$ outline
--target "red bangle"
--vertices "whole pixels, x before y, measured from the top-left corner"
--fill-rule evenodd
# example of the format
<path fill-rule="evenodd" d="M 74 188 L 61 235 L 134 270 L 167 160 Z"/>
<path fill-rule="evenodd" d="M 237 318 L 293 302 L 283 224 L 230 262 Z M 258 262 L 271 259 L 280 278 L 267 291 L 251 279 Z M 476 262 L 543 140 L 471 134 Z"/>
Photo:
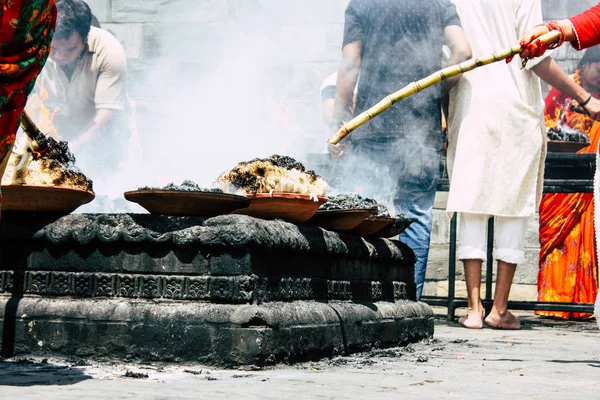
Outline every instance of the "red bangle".
<path fill-rule="evenodd" d="M 552 21 L 545 24 L 544 24 L 550 31 L 554 30 L 560 32 L 560 36 L 559 41 L 552 44 L 547 48 L 551 49 L 554 49 L 561 46 L 565 41 L 566 35 L 566 34 L 563 27 L 556 21 Z"/>

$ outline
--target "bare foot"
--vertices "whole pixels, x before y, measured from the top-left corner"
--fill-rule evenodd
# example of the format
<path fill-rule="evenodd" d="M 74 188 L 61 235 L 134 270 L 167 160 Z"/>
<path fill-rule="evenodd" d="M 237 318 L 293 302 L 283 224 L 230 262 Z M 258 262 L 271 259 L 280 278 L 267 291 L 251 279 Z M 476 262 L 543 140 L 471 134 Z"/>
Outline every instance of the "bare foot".
<path fill-rule="evenodd" d="M 483 325 L 483 311 L 476 311 L 472 309 L 467 309 L 467 315 L 459 318 L 458 322 L 465 327 L 471 329 L 482 329 Z"/>
<path fill-rule="evenodd" d="M 522 328 L 520 320 L 508 311 L 501 313 L 493 309 L 490 313 L 485 319 L 485 324 L 493 328 L 499 329 L 514 330 L 518 330 Z"/>

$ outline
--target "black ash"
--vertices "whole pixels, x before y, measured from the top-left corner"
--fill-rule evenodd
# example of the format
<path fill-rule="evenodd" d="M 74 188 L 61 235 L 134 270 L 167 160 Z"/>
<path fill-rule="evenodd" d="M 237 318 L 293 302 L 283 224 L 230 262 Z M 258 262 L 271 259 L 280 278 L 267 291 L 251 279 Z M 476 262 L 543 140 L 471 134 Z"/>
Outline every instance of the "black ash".
<path fill-rule="evenodd" d="M 335 196 L 329 197 L 327 202 L 323 204 L 320 208 L 320 210 L 341 210 L 364 209 L 373 209 L 378 208 L 378 203 L 375 199 L 369 198 L 364 198 L 358 194 L 352 193 L 346 194 L 340 194 Z"/>
<path fill-rule="evenodd" d="M 342 210 L 365 209 L 377 209 L 377 218 L 391 218 L 392 215 L 386 205 L 372 198 L 366 198 L 354 193 L 348 193 L 329 197 L 327 202 L 320 207 L 320 210 Z M 401 218 L 405 216 L 402 213 L 393 218 Z"/>
<path fill-rule="evenodd" d="M 196 183 L 190 180 L 184 180 L 181 185 L 177 185 L 173 183 L 169 183 L 169 184 L 163 187 L 141 187 L 137 190 L 162 190 L 177 191 L 200 192 L 223 193 L 223 190 L 216 188 L 202 188 Z"/>
<path fill-rule="evenodd" d="M 589 144 L 590 140 L 588 135 L 582 132 L 563 125 L 564 126 L 558 126 L 555 128 L 549 128 L 547 133 L 549 140 L 562 141 L 575 142 Z"/>

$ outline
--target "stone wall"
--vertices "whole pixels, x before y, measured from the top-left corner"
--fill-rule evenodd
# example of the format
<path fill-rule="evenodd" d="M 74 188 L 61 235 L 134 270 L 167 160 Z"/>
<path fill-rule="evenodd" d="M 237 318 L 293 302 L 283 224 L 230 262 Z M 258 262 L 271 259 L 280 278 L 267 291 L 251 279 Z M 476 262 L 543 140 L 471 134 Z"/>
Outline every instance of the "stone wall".
<path fill-rule="evenodd" d="M 307 151 L 323 150 L 324 137 L 320 120 L 319 87 L 323 79 L 337 68 L 340 54 L 344 10 L 349 0 L 92 0 L 88 2 L 104 28 L 112 32 L 124 45 L 129 62 L 131 96 L 159 107 L 164 100 L 164 89 L 172 80 L 196 82 L 201 76 L 213 73 L 214 62 L 222 61 L 223 49 L 242 47 L 249 34 L 253 41 L 247 45 L 266 58 L 261 71 L 251 77 L 271 88 L 268 95 L 285 115 L 285 124 L 294 126 L 294 133 L 301 132 L 303 146 Z M 444 294 L 447 286 L 448 222 L 443 210 L 445 195 L 441 193 L 438 198 L 427 285 L 424 294 Z M 539 247 L 537 218 L 531 220 L 527 238 L 527 263 L 518 269 L 513 298 L 532 300 L 536 297 L 537 265 Z M 544 19 L 548 20 L 564 18 L 588 8 L 597 2 L 589 0 L 543 0 Z M 563 46 L 554 53 L 554 57 L 567 72 L 572 72 L 581 55 L 569 46 Z M 456 289 L 461 289 L 465 286 L 460 282 Z M 150 130 L 152 126 L 141 127 Z"/>

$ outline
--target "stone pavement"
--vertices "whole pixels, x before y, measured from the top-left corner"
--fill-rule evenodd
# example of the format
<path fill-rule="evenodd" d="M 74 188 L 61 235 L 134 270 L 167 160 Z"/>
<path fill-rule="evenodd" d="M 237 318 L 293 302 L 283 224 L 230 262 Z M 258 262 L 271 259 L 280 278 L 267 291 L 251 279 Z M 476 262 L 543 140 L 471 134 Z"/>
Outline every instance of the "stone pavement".
<path fill-rule="evenodd" d="M 0 393 L 5 399 L 32 398 L 68 399 L 72 398 L 165 399 L 175 398 L 194 399 L 205 397 L 213 399 L 280 399 L 284 397 L 296 399 L 364 399 L 368 398 L 397 399 L 406 394 L 420 399 L 439 398 L 481 399 L 529 398 L 560 399 L 575 396 L 579 399 L 600 398 L 600 332 L 595 321 L 567 322 L 539 318 L 528 312 L 520 313 L 525 329 L 511 332 L 488 329 L 476 331 L 463 329 L 455 322 L 447 323 L 443 317 L 444 309 L 438 308 L 434 339 L 402 348 L 370 351 L 355 355 L 290 366 L 279 366 L 266 369 L 216 370 L 197 365 L 147 365 L 90 361 L 74 358 L 63 360 L 20 359 L 0 362 Z"/>

